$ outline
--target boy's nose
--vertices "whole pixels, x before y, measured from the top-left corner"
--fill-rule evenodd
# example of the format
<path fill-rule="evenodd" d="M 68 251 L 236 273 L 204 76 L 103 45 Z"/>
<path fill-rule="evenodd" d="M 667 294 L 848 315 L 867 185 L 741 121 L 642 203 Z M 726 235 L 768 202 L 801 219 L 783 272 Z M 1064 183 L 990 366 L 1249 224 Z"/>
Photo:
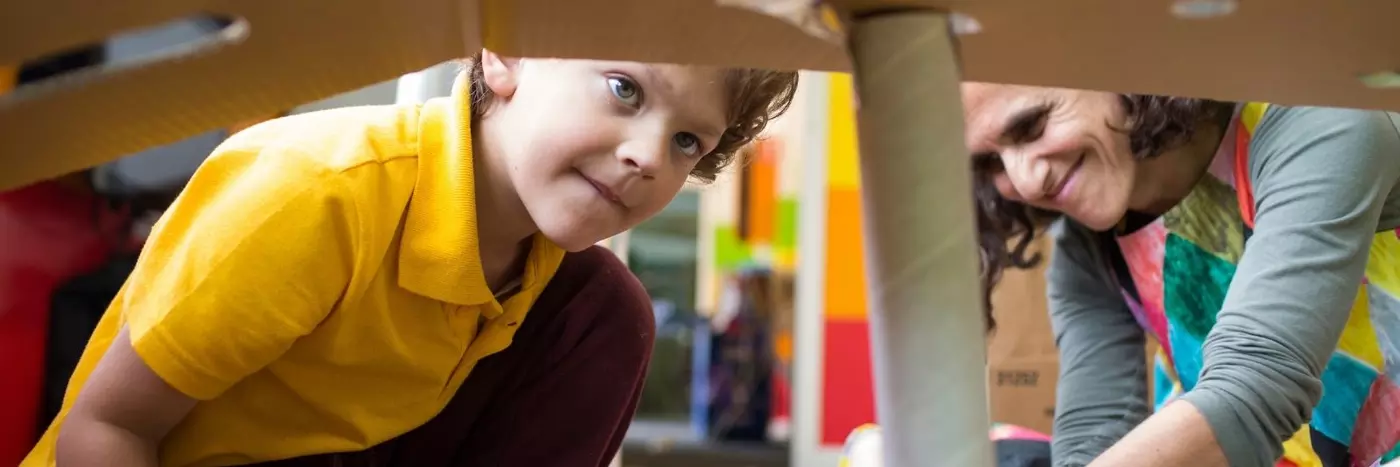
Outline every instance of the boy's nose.
<path fill-rule="evenodd" d="M 652 137 L 648 138 L 636 138 L 628 141 L 619 148 L 617 154 L 622 163 L 630 170 L 634 171 L 646 178 L 651 178 L 661 171 L 667 158 L 669 147 L 669 139 Z"/>

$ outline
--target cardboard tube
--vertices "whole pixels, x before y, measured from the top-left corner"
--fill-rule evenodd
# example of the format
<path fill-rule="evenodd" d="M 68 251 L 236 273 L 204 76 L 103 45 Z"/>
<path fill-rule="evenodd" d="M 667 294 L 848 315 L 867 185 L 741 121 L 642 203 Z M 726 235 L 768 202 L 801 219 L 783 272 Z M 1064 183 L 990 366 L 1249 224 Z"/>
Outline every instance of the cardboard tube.
<path fill-rule="evenodd" d="M 985 328 L 978 276 L 969 157 L 965 148 L 956 46 L 945 14 L 928 11 L 904 11 L 860 19 L 854 24 L 852 40 L 859 100 L 860 167 L 872 353 L 878 417 L 884 433 L 884 460 L 889 467 L 939 466 L 966 467 L 991 466 L 985 360 Z"/>

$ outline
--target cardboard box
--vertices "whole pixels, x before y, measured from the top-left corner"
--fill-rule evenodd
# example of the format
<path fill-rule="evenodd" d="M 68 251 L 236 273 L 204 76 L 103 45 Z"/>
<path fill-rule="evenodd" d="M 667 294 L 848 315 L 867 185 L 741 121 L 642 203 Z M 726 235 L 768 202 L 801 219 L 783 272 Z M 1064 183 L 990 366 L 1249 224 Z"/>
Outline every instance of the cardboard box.
<path fill-rule="evenodd" d="M 1038 268 L 1027 270 L 1007 270 L 993 295 L 993 308 L 998 326 L 988 343 L 988 386 L 992 421 L 1018 425 L 1048 434 L 1052 431 L 1055 400 L 1055 390 L 1058 373 L 1058 354 L 1050 328 L 1047 304 L 1044 271 L 1050 252 L 1049 237 L 1041 237 L 1034 246 L 1044 256 Z"/>
<path fill-rule="evenodd" d="M 1055 404 L 1055 390 L 1058 373 L 1058 360 L 1053 356 L 1038 359 L 1030 358 L 994 363 L 989 366 L 989 398 L 991 402 L 990 413 L 992 421 L 1016 425 L 1047 434 L 1052 433 Z"/>

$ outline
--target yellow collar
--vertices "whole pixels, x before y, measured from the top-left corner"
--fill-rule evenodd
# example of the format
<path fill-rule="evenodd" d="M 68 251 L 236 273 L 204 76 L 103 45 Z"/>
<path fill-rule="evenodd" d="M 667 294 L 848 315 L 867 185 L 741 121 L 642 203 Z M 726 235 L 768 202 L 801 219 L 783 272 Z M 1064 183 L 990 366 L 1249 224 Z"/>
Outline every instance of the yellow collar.
<path fill-rule="evenodd" d="M 437 300 L 463 305 L 477 305 L 495 301 L 494 296 L 486 281 L 480 258 L 475 199 L 469 87 L 464 72 L 454 87 L 451 97 L 433 99 L 424 104 L 418 123 L 419 158 L 417 180 L 407 212 L 399 255 L 398 284 L 405 289 Z M 521 286 L 522 291 L 542 288 L 553 274 L 564 254 L 563 250 L 540 234 L 535 234 Z"/>

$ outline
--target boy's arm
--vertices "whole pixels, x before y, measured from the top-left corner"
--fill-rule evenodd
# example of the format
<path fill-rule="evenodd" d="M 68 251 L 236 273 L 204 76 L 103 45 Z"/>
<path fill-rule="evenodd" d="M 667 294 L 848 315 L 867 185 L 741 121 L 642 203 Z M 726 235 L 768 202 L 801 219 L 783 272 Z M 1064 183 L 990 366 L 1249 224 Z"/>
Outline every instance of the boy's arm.
<path fill-rule="evenodd" d="M 122 466 L 141 467 L 158 465 L 157 448 L 161 439 L 193 408 L 197 401 L 166 384 L 132 349 L 128 331 L 124 328 L 90 376 L 84 388 L 84 396 L 76 401 L 59 434 L 57 464 L 63 466 Z"/>
<path fill-rule="evenodd" d="M 285 132 L 274 126 L 232 137 L 207 160 L 154 229 L 130 278 L 107 312 L 122 315 L 121 330 L 88 377 L 61 425 L 55 455 L 66 465 L 138 465 L 155 461 L 155 446 L 198 400 L 209 400 L 280 357 L 299 338 L 311 332 L 329 314 L 345 290 L 360 255 L 360 201 L 352 187 L 368 181 L 355 178 L 376 176 L 374 171 L 346 172 L 333 170 L 296 149 L 305 146 L 283 143 Z"/>

